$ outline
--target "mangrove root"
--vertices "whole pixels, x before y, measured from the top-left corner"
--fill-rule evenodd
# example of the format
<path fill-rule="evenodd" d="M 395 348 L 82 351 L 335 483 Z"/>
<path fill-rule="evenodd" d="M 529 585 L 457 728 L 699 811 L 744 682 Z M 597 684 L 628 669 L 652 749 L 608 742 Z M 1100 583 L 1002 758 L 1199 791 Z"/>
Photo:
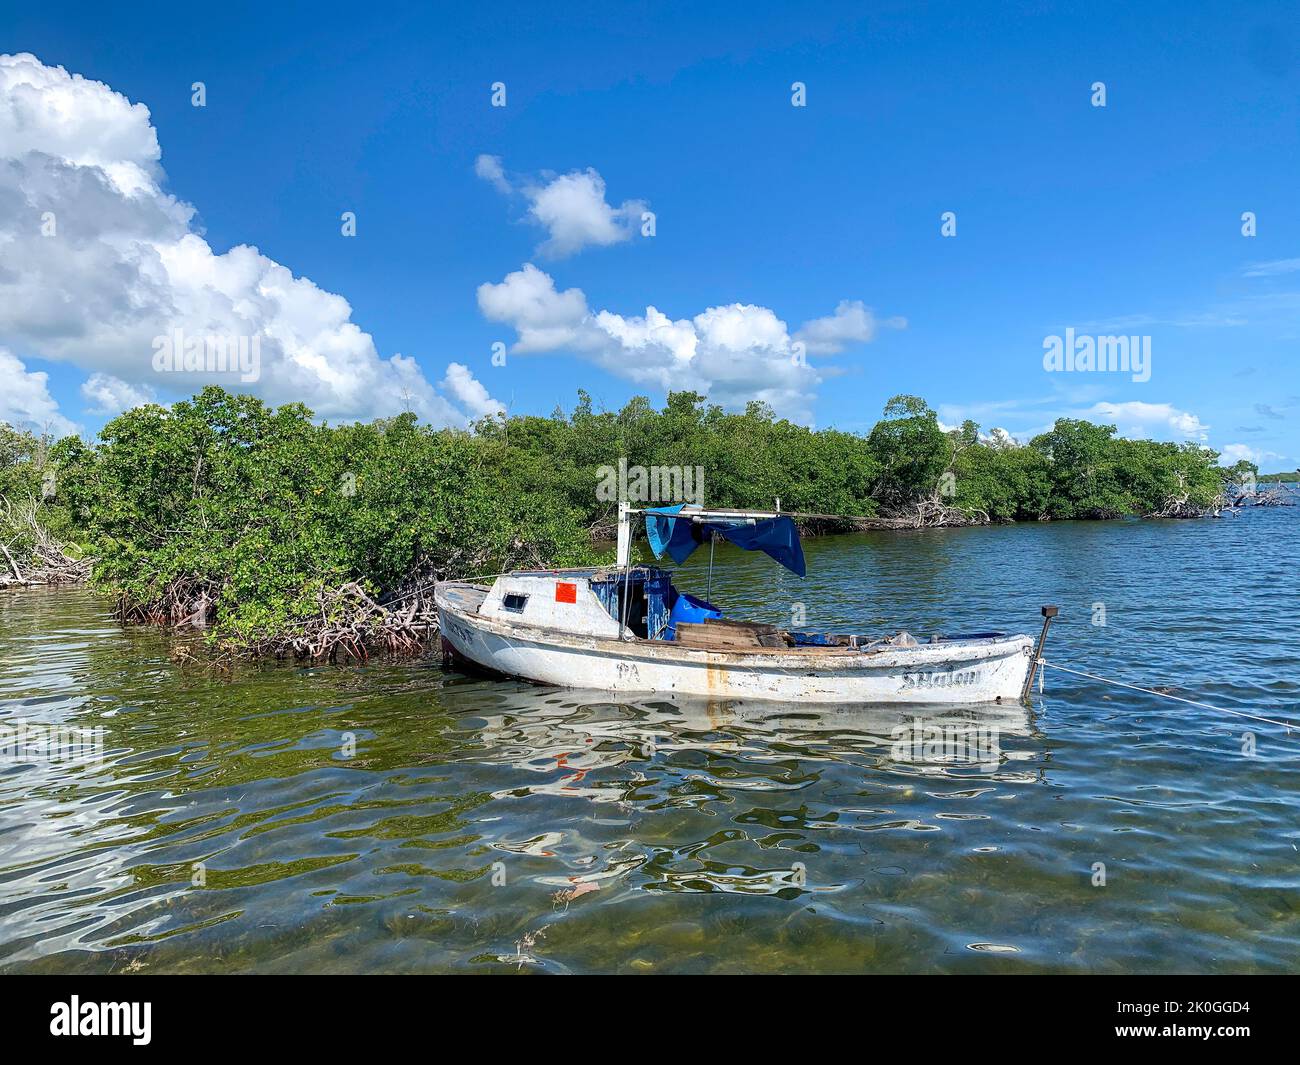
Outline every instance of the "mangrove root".
<path fill-rule="evenodd" d="M 348 582 L 337 588 L 320 591 L 317 596 L 318 613 L 282 636 L 258 642 L 250 649 L 253 653 L 332 662 L 344 658 L 366 659 L 375 654 L 402 656 L 420 654 L 438 634 L 437 612 L 433 601 L 432 582 L 392 596 L 385 603 L 378 602 L 357 582 Z"/>

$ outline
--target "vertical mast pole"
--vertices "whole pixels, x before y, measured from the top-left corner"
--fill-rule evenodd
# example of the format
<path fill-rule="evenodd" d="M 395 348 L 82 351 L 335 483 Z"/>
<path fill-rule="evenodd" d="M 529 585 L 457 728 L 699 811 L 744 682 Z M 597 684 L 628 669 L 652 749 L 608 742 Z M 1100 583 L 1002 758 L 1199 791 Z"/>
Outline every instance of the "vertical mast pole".
<path fill-rule="evenodd" d="M 618 514 L 617 543 L 617 552 L 616 567 L 627 567 L 630 561 L 630 550 L 631 534 L 629 508 L 628 503 L 620 500 Z"/>
<path fill-rule="evenodd" d="M 616 566 L 622 569 L 622 587 L 620 591 L 619 632 L 618 637 L 620 641 L 624 639 L 630 578 L 630 564 L 631 530 L 629 508 L 627 501 L 619 501 L 619 517 Z"/>
<path fill-rule="evenodd" d="M 706 596 L 706 601 L 711 603 L 711 588 L 714 560 L 714 552 L 716 541 L 716 532 L 711 531 L 710 538 L 710 552 Z"/>

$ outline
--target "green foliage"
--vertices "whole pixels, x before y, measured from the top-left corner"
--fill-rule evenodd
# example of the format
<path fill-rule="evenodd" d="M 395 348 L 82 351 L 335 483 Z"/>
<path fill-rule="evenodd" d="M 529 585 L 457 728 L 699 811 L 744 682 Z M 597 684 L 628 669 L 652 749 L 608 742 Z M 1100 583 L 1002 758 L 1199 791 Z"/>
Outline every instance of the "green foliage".
<path fill-rule="evenodd" d="M 41 479 L 50 443 L 28 431 L 0 422 L 0 495 L 10 497 L 41 494 Z"/>
<path fill-rule="evenodd" d="M 1216 454 L 1190 442 L 1182 444 L 1144 440 L 1116 440 L 1118 476 L 1126 496 L 1126 513 L 1150 513 L 1168 499 L 1182 499 L 1196 507 L 1207 507 L 1220 495 L 1223 485 L 1221 473 L 1215 465 Z"/>
<path fill-rule="evenodd" d="M 14 519 L 16 509 L 29 502 L 35 503 L 35 514 L 41 525 L 55 538 L 66 542 L 72 540 L 75 534 L 73 517 L 68 506 L 54 496 L 58 455 L 71 446 L 76 437 L 53 445 L 49 438 L 0 422 L 0 539 L 21 563 L 26 561 L 34 544 L 30 529 Z M 0 570 L 5 562 L 0 559 Z"/>
<path fill-rule="evenodd" d="M 1050 518 L 1105 518 L 1157 512 L 1171 499 L 1182 499 L 1193 506 L 1208 507 L 1223 488 L 1216 453 L 1193 443 L 1176 444 L 1118 439 L 1113 425 L 1095 425 L 1081 420 L 1059 419 L 1052 430 L 1033 439 L 1029 447 L 1041 453 L 1050 465 L 1051 491 L 1045 511 Z"/>
<path fill-rule="evenodd" d="M 977 442 L 960 450 L 954 462 L 955 490 L 954 505 L 968 511 L 985 513 L 994 522 L 1036 520 L 1047 514 L 1052 488 L 1050 463 L 1040 450 L 1028 447 L 1004 446 Z"/>
<path fill-rule="evenodd" d="M 1077 419 L 1059 419 L 1052 430 L 1032 439 L 1030 446 L 1041 453 L 1050 463 L 1051 492 L 1047 506 L 1047 515 L 1052 518 L 1113 518 L 1126 513 L 1125 498 L 1117 476 L 1116 461 L 1118 452 L 1114 426 L 1097 425 Z"/>
<path fill-rule="evenodd" d="M 884 506 L 902 505 L 938 489 L 940 478 L 949 468 L 953 453 L 953 443 L 940 427 L 936 415 L 922 399 L 900 394 L 889 400 L 884 409 L 885 418 L 874 427 L 866 443 L 876 459 L 877 472 L 872 494 Z"/>
<path fill-rule="evenodd" d="M 580 515 L 549 490 L 551 471 L 530 454 L 517 458 L 503 438 L 419 426 L 410 414 L 377 423 L 333 428 L 315 424 L 308 409 L 294 403 L 274 410 L 253 398 L 211 388 L 170 408 L 139 406 L 107 424 L 94 451 L 69 448 L 62 477 L 70 503 L 85 519 L 96 557 L 95 579 L 117 594 L 130 612 L 155 616 L 171 589 L 184 584 L 192 600 L 202 593 L 214 606 L 218 635 L 248 641 L 272 637 L 315 609 L 317 591 L 355 579 L 380 596 L 416 578 L 522 565 L 581 561 L 591 549 Z"/>
<path fill-rule="evenodd" d="M 0 425 L 0 495 L 42 494 L 53 470 L 57 493 L 44 507 L 43 518 L 73 534 L 97 560 L 94 579 L 136 617 L 174 617 L 176 601 L 209 603 L 217 637 L 244 644 L 275 637 L 320 608 L 316 593 L 355 580 L 380 599 L 436 577 L 491 573 L 521 566 L 575 565 L 609 555 L 593 546 L 593 536 L 611 533 L 617 500 L 597 490 L 621 457 L 629 466 L 703 468 L 703 502 L 715 506 L 770 509 L 778 496 L 786 511 L 865 516 L 902 511 L 942 490 L 951 505 L 1000 521 L 1145 515 L 1184 495 L 1194 506 L 1210 504 L 1223 485 L 1215 454 L 1197 446 L 1116 439 L 1114 427 L 1064 419 L 1027 446 L 981 437 L 974 422 L 946 433 L 923 399 L 895 396 L 869 436 L 808 428 L 779 419 L 761 402 L 731 414 L 694 393 L 673 393 L 661 410 L 637 396 L 617 411 L 598 411 L 584 392 L 570 413 L 483 420 L 471 430 L 430 430 L 409 414 L 368 424 L 325 426 L 298 403 L 273 409 L 253 398 L 210 388 L 171 407 L 139 406 L 108 423 L 93 446 L 73 437 L 54 444 Z"/>
<path fill-rule="evenodd" d="M 1268 479 L 1259 475 L 1259 468 L 1256 464 L 1245 459 L 1240 459 L 1230 467 L 1221 468 L 1220 473 L 1224 483 L 1228 485 L 1241 485 L 1250 478 L 1255 478 L 1257 483 Z"/>

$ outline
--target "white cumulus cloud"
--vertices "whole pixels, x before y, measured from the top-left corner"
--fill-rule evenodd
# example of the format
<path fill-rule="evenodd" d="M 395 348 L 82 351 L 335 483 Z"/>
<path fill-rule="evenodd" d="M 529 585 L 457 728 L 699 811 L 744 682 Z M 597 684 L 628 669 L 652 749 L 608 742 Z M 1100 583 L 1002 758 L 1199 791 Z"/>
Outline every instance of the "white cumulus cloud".
<path fill-rule="evenodd" d="M 648 206 L 643 200 L 627 200 L 617 207 L 606 201 L 606 182 L 595 169 L 577 170 L 559 175 L 547 172 L 535 177 L 525 176 L 513 182 L 508 178 L 499 157 L 480 154 L 475 163 L 475 173 L 505 194 L 519 193 L 527 203 L 526 213 L 529 220 L 546 229 L 549 238 L 536 248 L 539 255 L 551 258 L 564 258 L 590 246 L 603 247 L 628 241 L 633 237 Z"/>
<path fill-rule="evenodd" d="M 476 419 L 487 416 L 497 416 L 505 413 L 504 405 L 490 396 L 486 388 L 473 375 L 469 368 L 459 363 L 453 362 L 448 365 L 441 387 L 448 394 Z"/>
<path fill-rule="evenodd" d="M 1093 405 L 1085 414 L 1093 420 L 1114 423 L 1121 435 L 1134 437 L 1151 435 L 1186 439 L 1207 440 L 1210 427 L 1203 423 L 1197 415 L 1179 409 L 1168 403 L 1130 402 L 1100 402 Z"/>
<path fill-rule="evenodd" d="M 478 304 L 486 318 L 513 326 L 519 337 L 512 350 L 522 354 L 565 350 L 585 358 L 620 378 L 664 391 L 692 390 L 727 408 L 739 409 L 752 399 L 767 403 L 781 416 L 810 424 L 817 388 L 825 375 L 798 351 L 786 323 L 767 307 L 738 303 L 708 308 L 688 319 L 673 319 L 652 305 L 641 315 L 626 316 L 609 310 L 591 310 L 581 289 L 558 290 L 551 276 L 529 263 L 497 283 L 485 283 L 478 288 Z"/>
<path fill-rule="evenodd" d="M 92 413 L 112 416 L 140 405 L 154 401 L 156 397 L 152 389 L 147 386 L 137 387 L 110 375 L 96 372 L 83 383 L 80 390 L 83 397 L 89 404 Z"/>
<path fill-rule="evenodd" d="M 548 351 L 570 344 L 575 340 L 578 328 L 588 316 L 586 299 L 581 290 L 574 288 L 559 293 L 550 276 L 530 263 L 510 274 L 500 284 L 484 283 L 477 288 L 477 297 L 480 310 L 489 320 L 511 323 L 520 336 L 513 350 L 522 353 Z"/>
<path fill-rule="evenodd" d="M 213 383 L 255 392 L 272 403 L 300 400 L 327 418 L 379 417 L 410 409 L 437 424 L 462 424 L 475 413 L 429 382 L 414 359 L 400 355 L 381 357 L 371 336 L 353 322 L 350 303 L 244 244 L 220 253 L 193 226 L 194 208 L 165 191 L 160 148 L 148 109 L 104 85 L 22 54 L 0 56 L 0 341 L 16 351 L 71 362 L 93 374 L 86 395 L 101 411 L 157 388 L 179 394 Z M 179 329 L 193 337 L 258 338 L 261 374 L 255 382 L 240 384 L 237 374 L 159 373 L 153 368 L 154 339 Z"/>
<path fill-rule="evenodd" d="M 875 318 L 874 313 L 859 300 L 850 301 L 846 300 L 840 302 L 833 314 L 805 322 L 795 335 L 795 339 L 804 343 L 808 352 L 816 354 L 836 354 L 851 344 L 867 343 L 874 339 L 879 327 L 902 328 L 906 327 L 906 319 L 893 317 L 882 322 Z"/>
<path fill-rule="evenodd" d="M 28 371 L 24 363 L 8 350 L 0 346 L 0 402 L 0 422 L 40 434 L 46 432 L 58 437 L 77 432 L 79 428 L 59 412 L 57 403 L 48 391 L 48 375 L 42 371 Z"/>
<path fill-rule="evenodd" d="M 1257 449 L 1243 443 L 1232 443 L 1222 448 L 1220 461 L 1225 465 L 1232 465 L 1239 461 L 1244 460 L 1257 464 L 1283 459 L 1282 455 L 1274 451 Z"/>
<path fill-rule="evenodd" d="M 505 195 L 513 191 L 505 175 L 501 157 L 483 154 L 477 157 L 475 163 L 475 172 L 477 176 L 487 181 Z"/>

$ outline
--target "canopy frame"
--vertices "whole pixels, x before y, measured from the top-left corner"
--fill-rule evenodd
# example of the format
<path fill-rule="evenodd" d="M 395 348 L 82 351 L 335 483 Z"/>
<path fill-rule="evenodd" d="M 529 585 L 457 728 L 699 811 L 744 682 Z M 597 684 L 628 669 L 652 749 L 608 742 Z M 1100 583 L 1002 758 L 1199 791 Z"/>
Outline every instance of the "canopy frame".
<path fill-rule="evenodd" d="M 696 508 L 669 513 L 662 507 L 633 507 L 625 502 L 619 502 L 619 516 L 616 566 L 625 570 L 631 565 L 632 519 L 634 515 L 667 519 L 672 522 L 688 520 L 694 525 L 710 525 L 710 548 L 709 585 L 711 590 L 714 549 L 718 531 L 728 540 L 727 527 L 746 526 L 752 527 L 761 522 L 779 518 L 792 518 L 799 515 L 781 511 L 778 499 L 777 510 L 713 509 Z M 800 576 L 805 574 L 762 545 L 738 544 L 747 549 L 759 549 Z M 804 566 L 797 530 L 793 530 L 798 565 Z"/>

